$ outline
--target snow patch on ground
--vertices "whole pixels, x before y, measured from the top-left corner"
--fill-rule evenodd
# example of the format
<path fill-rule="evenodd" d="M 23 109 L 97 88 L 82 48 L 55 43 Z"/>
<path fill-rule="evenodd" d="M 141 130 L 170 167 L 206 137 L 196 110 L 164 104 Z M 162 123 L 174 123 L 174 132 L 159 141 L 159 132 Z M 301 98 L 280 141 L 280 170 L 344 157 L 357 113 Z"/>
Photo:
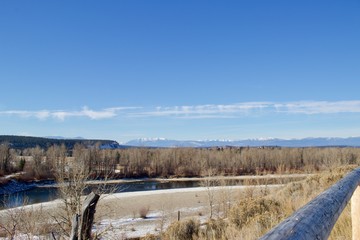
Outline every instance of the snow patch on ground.
<path fill-rule="evenodd" d="M 166 230 L 174 220 L 169 216 L 173 213 L 179 211 L 184 214 L 189 213 L 194 213 L 203 211 L 205 207 L 197 207 L 195 208 L 182 208 L 178 209 L 172 213 L 165 213 L 161 211 L 154 211 L 149 214 L 146 218 L 138 218 L 126 217 L 118 219 L 105 219 L 98 223 L 94 223 L 93 232 L 99 233 L 104 232 L 104 235 L 101 236 L 101 239 L 123 239 L 132 238 L 143 237 L 149 234 L 157 235 Z M 209 216 L 205 215 L 196 217 L 202 223 L 206 222 Z"/>

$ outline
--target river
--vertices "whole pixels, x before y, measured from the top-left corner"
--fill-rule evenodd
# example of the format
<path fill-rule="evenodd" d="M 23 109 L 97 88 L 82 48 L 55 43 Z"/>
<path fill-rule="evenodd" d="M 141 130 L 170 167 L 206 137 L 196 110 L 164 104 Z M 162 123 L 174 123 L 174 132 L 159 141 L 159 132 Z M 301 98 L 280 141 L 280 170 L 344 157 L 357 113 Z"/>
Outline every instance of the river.
<path fill-rule="evenodd" d="M 15 193 L 5 194 L 0 194 L 0 209 L 6 209 L 26 205 L 51 201 L 59 198 L 59 192 L 54 182 L 41 182 L 31 186 L 23 191 L 16 191 Z M 111 193 L 145 191 L 165 189 L 186 188 L 197 187 L 201 186 L 203 182 L 197 178 L 193 180 L 190 178 L 182 181 L 174 181 L 145 179 L 141 180 L 130 180 L 123 182 L 106 184 L 104 188 L 101 192 L 106 193 Z M 226 181 L 226 185 L 239 185 L 278 184 L 283 184 L 291 181 L 295 181 L 303 179 L 305 175 L 295 175 L 293 176 L 289 176 L 285 178 L 281 177 L 250 179 L 253 181 L 246 181 L 243 179 L 229 179 Z M 98 188 L 99 184 L 90 184 L 84 192 L 85 196 L 93 190 Z"/>
<path fill-rule="evenodd" d="M 4 194 L 0 195 L 0 209 L 4 209 L 16 207 L 26 205 L 50 201 L 59 198 L 59 194 L 58 189 L 54 184 L 48 184 L 44 186 L 40 185 L 27 190 L 9 194 Z M 145 180 L 141 181 L 132 181 L 128 183 L 124 183 L 108 184 L 102 187 L 102 193 L 114 193 L 125 192 L 144 191 L 164 189 L 184 188 L 197 187 L 201 185 L 201 181 L 158 181 Z M 97 185 L 91 185 L 84 191 L 85 196 L 93 190 L 97 188 Z"/>

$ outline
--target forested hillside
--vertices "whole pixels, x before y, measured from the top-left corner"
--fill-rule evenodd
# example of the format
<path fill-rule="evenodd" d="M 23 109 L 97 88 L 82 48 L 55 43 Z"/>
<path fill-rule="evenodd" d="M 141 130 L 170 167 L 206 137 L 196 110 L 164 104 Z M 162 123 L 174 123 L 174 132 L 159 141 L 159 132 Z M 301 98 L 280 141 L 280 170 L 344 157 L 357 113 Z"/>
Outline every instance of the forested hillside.
<path fill-rule="evenodd" d="M 64 145 L 68 149 L 73 149 L 76 143 L 81 144 L 86 146 L 90 146 L 94 145 L 98 143 L 106 148 L 118 148 L 119 146 L 116 141 L 108 140 L 96 140 L 90 139 L 92 140 L 84 139 L 55 139 L 38 137 L 22 136 L 0 135 L 0 143 L 8 143 L 12 149 L 18 149 L 22 150 L 28 148 L 33 148 L 37 146 L 43 149 L 46 149 L 54 145 Z"/>

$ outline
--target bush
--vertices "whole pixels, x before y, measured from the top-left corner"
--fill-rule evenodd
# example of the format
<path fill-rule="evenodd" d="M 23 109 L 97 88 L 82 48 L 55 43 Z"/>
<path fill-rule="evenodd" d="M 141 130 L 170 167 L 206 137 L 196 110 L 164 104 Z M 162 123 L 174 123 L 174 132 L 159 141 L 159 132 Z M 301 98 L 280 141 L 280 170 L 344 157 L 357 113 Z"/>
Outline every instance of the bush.
<path fill-rule="evenodd" d="M 231 209 L 230 214 L 230 221 L 234 224 L 240 229 L 254 221 L 258 223 L 262 229 L 266 229 L 270 228 L 273 224 L 279 221 L 282 217 L 282 211 L 281 206 L 279 202 L 273 199 L 261 198 L 256 199 L 245 199 Z"/>
<path fill-rule="evenodd" d="M 192 219 L 188 219 L 188 220 L 179 221 L 174 223 L 170 225 L 165 234 L 167 240 L 168 239 L 185 240 L 189 240 L 198 237 L 199 233 L 200 226 L 200 222 L 197 220 Z"/>
<path fill-rule="evenodd" d="M 139 209 L 139 213 L 140 217 L 144 219 L 148 217 L 147 216 L 149 212 L 150 208 L 148 207 L 143 207 Z"/>
<path fill-rule="evenodd" d="M 211 219 L 206 225 L 205 231 L 202 234 L 202 238 L 207 239 L 227 239 L 226 236 L 226 230 L 228 226 L 227 222 L 224 221 L 226 220 L 220 219 L 216 219 L 218 220 Z"/>

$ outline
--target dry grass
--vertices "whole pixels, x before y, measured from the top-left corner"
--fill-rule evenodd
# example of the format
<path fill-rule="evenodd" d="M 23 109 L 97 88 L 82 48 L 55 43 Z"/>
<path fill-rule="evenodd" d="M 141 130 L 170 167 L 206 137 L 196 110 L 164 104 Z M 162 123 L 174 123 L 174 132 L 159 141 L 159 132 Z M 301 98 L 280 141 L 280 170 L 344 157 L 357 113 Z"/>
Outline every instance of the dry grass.
<path fill-rule="evenodd" d="M 56 235 L 56 231 L 55 226 L 51 224 L 51 220 L 45 215 L 42 209 L 31 209 L 23 207 L 3 211 L 0 217 L 0 237 L 6 237 L 9 239 L 13 239 L 22 236 L 22 239 L 33 239 L 34 236 L 45 235 L 49 236 L 50 233 Z"/>
<path fill-rule="evenodd" d="M 264 194 L 259 197 L 255 197 L 251 194 L 246 198 L 241 200 L 229 210 L 229 218 L 221 219 L 211 220 L 201 229 L 199 233 L 188 239 L 226 239 L 230 240 L 235 239 L 243 239 L 248 240 L 257 239 L 283 220 L 340 179 L 357 166 L 351 165 L 336 168 L 316 175 L 311 176 L 302 181 L 287 184 L 285 187 L 271 194 Z M 335 240 L 344 239 L 351 239 L 351 231 L 350 204 L 348 204 L 334 227 L 329 239 Z M 166 234 L 171 231 L 172 239 L 182 239 L 174 234 L 174 229 L 170 227 Z"/>
<path fill-rule="evenodd" d="M 175 222 L 169 227 L 165 234 L 164 239 L 175 239 L 180 240 L 197 239 L 199 235 L 200 226 L 200 222 L 197 220 L 191 219 L 187 219 L 189 220 L 186 220 Z"/>

